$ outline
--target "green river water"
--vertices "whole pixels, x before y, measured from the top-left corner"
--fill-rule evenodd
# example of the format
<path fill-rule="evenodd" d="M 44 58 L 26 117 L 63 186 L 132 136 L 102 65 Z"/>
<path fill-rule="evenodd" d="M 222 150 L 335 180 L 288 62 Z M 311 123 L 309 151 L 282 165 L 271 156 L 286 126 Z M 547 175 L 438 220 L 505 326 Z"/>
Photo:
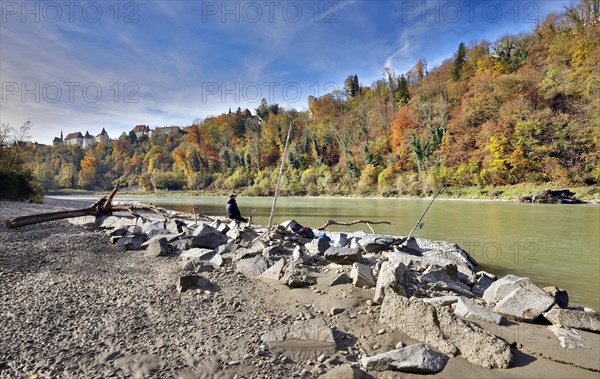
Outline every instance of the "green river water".
<path fill-rule="evenodd" d="M 424 226 L 413 233 L 415 237 L 456 242 L 479 262 L 478 269 L 492 272 L 500 276 L 510 273 L 529 277 L 540 286 L 554 285 L 568 290 L 571 305 L 586 305 L 600 310 L 600 204 L 572 205 L 550 205 L 487 201 L 436 200 L 424 219 Z M 319 227 L 329 218 L 339 221 L 350 221 L 360 219 L 376 221 L 389 221 L 391 225 L 372 225 L 377 233 L 406 236 L 429 204 L 431 200 L 340 198 L 283 198 L 278 199 L 274 221 L 279 223 L 289 219 L 294 219 L 301 224 L 315 228 Z M 146 202 L 172 209 L 190 212 L 193 207 L 198 207 L 203 215 L 224 215 L 226 197 L 179 197 L 117 196 L 116 201 L 136 200 Z M 244 216 L 255 210 L 254 223 L 267 225 L 273 198 L 238 197 L 238 204 Z M 347 227 L 335 226 L 327 229 L 341 231 L 370 230 L 363 224 Z"/>

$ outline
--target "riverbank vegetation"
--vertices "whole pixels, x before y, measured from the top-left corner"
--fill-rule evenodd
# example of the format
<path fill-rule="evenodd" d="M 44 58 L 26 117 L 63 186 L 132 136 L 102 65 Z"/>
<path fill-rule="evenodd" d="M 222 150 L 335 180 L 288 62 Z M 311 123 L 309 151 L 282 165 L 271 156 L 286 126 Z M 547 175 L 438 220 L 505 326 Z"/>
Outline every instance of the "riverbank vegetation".
<path fill-rule="evenodd" d="M 292 124 L 292 137 L 281 189 L 285 195 L 431 196 L 443 183 L 451 188 L 445 193 L 452 197 L 492 198 L 506 196 L 505 188 L 582 187 L 578 195 L 596 197 L 600 174 L 600 15 L 599 0 L 583 0 L 567 7 L 563 13 L 550 15 L 529 33 L 505 36 L 496 41 L 479 41 L 459 44 L 454 55 L 437 67 L 428 68 L 425 59 L 420 59 L 408 73 L 397 73 L 388 68 L 384 70 L 382 79 L 369 85 L 361 84 L 357 75 L 348 75 L 344 88 L 321 96 L 308 98 L 308 111 L 299 111 L 263 101 L 253 116 L 240 109 L 182 127 L 180 133 L 137 137 L 134 133 L 124 134 L 117 140 L 99 143 L 85 149 L 70 145 L 27 148 L 26 168 L 35 174 L 44 190 L 83 188 L 88 189 L 110 189 L 116 181 L 148 191 L 173 190 L 238 191 L 250 195 L 270 195 L 274 189 L 287 129 Z"/>
<path fill-rule="evenodd" d="M 31 147 L 18 142 L 28 138 L 27 134 L 31 126 L 31 122 L 26 122 L 17 130 L 13 129 L 8 124 L 0 124 L 0 199 L 19 200 L 29 200 L 35 202 L 41 202 L 43 197 L 42 191 L 28 164 L 25 163 L 25 157 L 31 154 Z"/>

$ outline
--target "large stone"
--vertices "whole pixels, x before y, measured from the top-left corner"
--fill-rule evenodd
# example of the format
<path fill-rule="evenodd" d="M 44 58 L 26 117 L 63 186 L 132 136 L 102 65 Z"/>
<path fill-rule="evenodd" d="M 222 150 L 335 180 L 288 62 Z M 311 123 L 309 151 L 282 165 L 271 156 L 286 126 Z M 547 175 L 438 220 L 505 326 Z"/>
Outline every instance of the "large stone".
<path fill-rule="evenodd" d="M 258 238 L 258 234 L 251 229 L 247 229 L 247 228 L 242 230 L 238 228 L 233 228 L 226 233 L 227 237 L 231 238 L 237 243 L 248 242 L 252 242 L 257 236 Z"/>
<path fill-rule="evenodd" d="M 362 256 L 359 249 L 348 248 L 338 247 L 331 247 L 325 251 L 325 258 L 331 262 L 346 265 L 352 264 L 356 262 L 360 263 Z"/>
<path fill-rule="evenodd" d="M 422 255 L 422 251 L 415 238 L 411 237 L 412 238 L 408 238 L 398 246 L 398 250 L 401 252 L 411 255 L 416 256 L 420 256 Z"/>
<path fill-rule="evenodd" d="M 261 340 L 268 345 L 272 351 L 283 350 L 301 350 L 308 355 L 313 354 L 315 359 L 321 354 L 326 353 L 334 353 L 336 344 L 332 331 L 324 322 L 318 319 L 312 319 L 307 321 L 297 322 L 289 326 L 285 326 L 262 335 Z"/>
<path fill-rule="evenodd" d="M 460 317 L 471 320 L 476 321 L 481 321 L 493 323 L 500 325 L 502 318 L 501 316 L 475 303 L 469 299 L 459 298 L 454 309 L 454 313 Z"/>
<path fill-rule="evenodd" d="M 305 267 L 301 264 L 290 262 L 283 268 L 282 275 L 280 279 L 281 282 L 291 288 L 297 288 L 304 287 L 310 285 L 316 284 L 316 278 L 309 275 Z"/>
<path fill-rule="evenodd" d="M 470 292 L 470 287 L 460 281 L 458 274 L 457 266 L 454 264 L 449 264 L 442 267 L 435 265 L 431 266 L 423 272 L 423 274 L 419 278 L 420 283 L 432 283 L 443 282 L 447 284 L 449 288 L 453 288 L 457 287 L 463 290 Z"/>
<path fill-rule="evenodd" d="M 318 255 L 323 255 L 327 249 L 329 249 L 331 246 L 330 242 L 323 238 L 317 238 L 306 244 L 304 246 L 308 252 L 308 254 L 315 256 Z"/>
<path fill-rule="evenodd" d="M 184 262 L 193 259 L 198 259 L 208 261 L 214 253 L 214 249 L 196 248 L 191 248 L 191 249 L 184 251 L 180 254 L 179 259 Z"/>
<path fill-rule="evenodd" d="M 164 256 L 168 255 L 170 251 L 170 247 L 168 243 L 166 238 L 162 237 L 157 239 L 155 238 L 150 241 L 146 248 L 145 256 L 150 257 L 155 257 Z"/>
<path fill-rule="evenodd" d="M 551 296 L 554 297 L 555 302 L 560 308 L 564 308 L 564 309 L 568 308 L 569 300 L 568 292 L 564 289 L 554 286 L 550 286 L 548 287 L 544 287 L 543 290 Z"/>
<path fill-rule="evenodd" d="M 146 234 L 137 234 L 139 235 L 120 237 L 116 242 L 117 247 L 122 247 L 126 250 L 140 250 L 141 246 L 147 239 Z"/>
<path fill-rule="evenodd" d="M 128 216 L 120 216 L 108 215 L 110 216 L 99 217 L 97 221 L 98 227 L 106 229 L 115 229 L 126 228 L 136 223 L 135 218 Z"/>
<path fill-rule="evenodd" d="M 437 352 L 425 344 L 415 344 L 404 348 L 390 351 L 370 357 L 363 357 L 360 364 L 368 370 L 381 371 L 389 370 L 421 374 L 432 374 L 437 373 L 443 370 L 448 360 L 446 356 Z"/>
<path fill-rule="evenodd" d="M 286 262 L 285 258 L 282 258 L 278 261 L 272 266 L 258 276 L 259 279 L 266 280 L 272 280 L 279 281 L 282 275 L 283 269 L 285 266 Z"/>
<path fill-rule="evenodd" d="M 222 222 L 218 220 L 215 220 L 209 225 L 219 231 L 220 233 L 225 234 L 230 230 L 229 226 L 225 223 Z"/>
<path fill-rule="evenodd" d="M 303 247 L 300 245 L 296 245 L 292 253 L 292 260 L 297 263 L 306 264 L 310 262 L 311 261 L 311 257 L 306 254 Z"/>
<path fill-rule="evenodd" d="M 234 260 L 236 260 L 245 259 L 253 257 L 262 253 L 262 249 L 256 246 L 251 246 L 247 248 L 242 247 L 238 248 L 235 253 Z"/>
<path fill-rule="evenodd" d="M 209 280 L 199 275 L 182 275 L 178 280 L 177 286 L 177 290 L 181 293 L 191 289 L 198 289 L 214 291 L 218 288 Z"/>
<path fill-rule="evenodd" d="M 236 263 L 236 271 L 241 273 L 250 278 L 254 278 L 257 277 L 264 272 L 269 268 L 269 263 L 262 255 L 258 255 L 254 257 L 238 260 Z"/>
<path fill-rule="evenodd" d="M 163 235 L 172 233 L 168 230 L 169 229 L 164 228 L 164 222 L 160 221 L 149 221 L 145 222 L 141 225 L 142 229 L 142 233 L 146 234 L 149 238 L 151 238 L 158 235 Z"/>
<path fill-rule="evenodd" d="M 341 273 L 333 279 L 331 283 L 328 285 L 331 286 L 340 285 L 352 283 L 352 279 L 345 273 Z"/>
<path fill-rule="evenodd" d="M 346 246 L 348 242 L 348 235 L 345 233 L 336 232 L 332 232 L 330 237 L 331 239 L 331 245 L 337 247 L 346 247 Z"/>
<path fill-rule="evenodd" d="M 395 291 L 404 296 L 409 296 L 413 294 L 410 285 L 416 281 L 415 276 L 403 263 L 386 261 L 382 265 L 377 278 L 375 293 L 373 300 L 376 303 L 381 304 L 387 291 Z"/>
<path fill-rule="evenodd" d="M 429 265 L 435 264 L 442 267 L 451 264 L 457 265 L 457 271 L 458 279 L 469 286 L 475 285 L 477 278 L 476 273 L 472 270 L 471 266 L 457 255 L 450 252 L 446 252 L 439 250 L 431 250 L 423 253 L 423 262 Z"/>
<path fill-rule="evenodd" d="M 274 245 L 268 246 L 267 247 L 263 249 L 262 254 L 266 259 L 278 259 L 284 256 L 285 256 L 289 255 L 289 251 L 279 243 L 275 243 Z"/>
<path fill-rule="evenodd" d="M 205 224 L 201 224 L 193 233 L 192 244 L 193 247 L 205 248 L 214 249 L 227 242 L 228 238 L 222 234 L 217 230 Z"/>
<path fill-rule="evenodd" d="M 592 331 L 595 332 L 600 332 L 600 312 L 589 312 L 577 310 L 565 309 L 552 309 L 547 312 L 543 313 L 543 316 L 554 325 L 559 325 L 565 327 Z"/>
<path fill-rule="evenodd" d="M 538 287 L 533 288 L 529 287 L 520 287 L 515 289 L 498 302 L 494 308 L 495 312 L 507 318 L 519 321 L 533 321 L 554 304 L 554 299 Z"/>
<path fill-rule="evenodd" d="M 471 291 L 473 294 L 479 297 L 483 296 L 484 292 L 490 287 L 493 282 L 494 284 L 494 280 L 491 276 L 484 272 L 479 272 L 481 273 L 477 273 L 478 277 L 476 282 L 472 288 Z"/>
<path fill-rule="evenodd" d="M 186 232 L 188 229 L 187 224 L 183 221 L 175 219 L 172 219 L 165 224 L 165 227 L 171 232 L 169 233 L 177 234 Z"/>
<path fill-rule="evenodd" d="M 366 286 L 370 288 L 375 286 L 376 284 L 375 280 L 373 276 L 372 268 L 368 265 L 358 263 L 354 263 L 351 270 L 350 275 L 352 282 L 355 287 L 362 287 Z"/>
<path fill-rule="evenodd" d="M 446 254 L 450 254 L 455 256 L 466 264 L 467 264 L 470 269 L 474 271 L 477 264 L 476 260 L 465 251 L 459 247 L 456 243 L 445 241 L 436 241 L 425 239 L 418 238 L 417 241 L 420 248 L 423 253 L 433 250 L 438 250 L 443 252 Z"/>
<path fill-rule="evenodd" d="M 378 253 L 382 251 L 391 250 L 394 243 L 398 242 L 398 240 L 391 236 L 374 234 L 366 236 L 358 241 L 358 246 L 362 249 L 368 253 Z"/>
<path fill-rule="evenodd" d="M 441 352 L 452 356 L 461 355 L 471 363 L 487 368 L 508 368 L 512 359 L 512 353 L 509 345 L 503 340 L 486 331 L 474 323 L 462 320 L 446 307 L 438 308 L 423 302 L 415 298 L 407 298 L 392 291 L 387 291 L 381 307 L 379 321 L 397 329 L 413 339 L 430 344 Z"/>
<path fill-rule="evenodd" d="M 192 239 L 190 238 L 183 238 L 172 242 L 171 245 L 172 246 L 174 251 L 180 252 L 191 249 L 192 247 Z"/>
<path fill-rule="evenodd" d="M 485 300 L 489 303 L 497 303 L 514 290 L 518 288 L 529 288 L 535 292 L 534 287 L 538 289 L 536 292 L 544 292 L 533 284 L 529 278 L 525 277 L 520 277 L 513 275 L 506 275 L 493 283 L 484 291 L 483 298 Z"/>

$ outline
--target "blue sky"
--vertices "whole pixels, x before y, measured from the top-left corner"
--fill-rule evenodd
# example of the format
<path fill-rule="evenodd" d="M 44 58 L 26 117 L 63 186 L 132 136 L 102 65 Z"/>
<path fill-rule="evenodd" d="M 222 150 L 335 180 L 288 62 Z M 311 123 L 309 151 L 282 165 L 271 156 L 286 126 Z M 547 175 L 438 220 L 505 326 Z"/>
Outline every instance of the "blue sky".
<path fill-rule="evenodd" d="M 219 114 L 238 107 L 254 110 L 263 99 L 300 110 L 306 109 L 308 95 L 319 96 L 341 87 L 347 75 L 357 74 L 363 86 L 381 78 L 382 68 L 389 66 L 399 73 L 409 71 L 419 58 L 425 58 L 430 68 L 452 57 L 459 43 L 485 39 L 492 41 L 504 35 L 529 31 L 550 12 L 562 10 L 567 1 L 558 0 L 506 1 L 291 1 L 74 1 L 6 1 L 1 2 L 0 47 L 0 79 L 2 86 L 0 121 L 17 127 L 29 119 L 33 122 L 32 140 L 47 144 L 62 132 L 88 131 L 95 136 L 104 127 L 113 139 L 138 123 L 152 126 L 189 125 L 195 119 Z"/>

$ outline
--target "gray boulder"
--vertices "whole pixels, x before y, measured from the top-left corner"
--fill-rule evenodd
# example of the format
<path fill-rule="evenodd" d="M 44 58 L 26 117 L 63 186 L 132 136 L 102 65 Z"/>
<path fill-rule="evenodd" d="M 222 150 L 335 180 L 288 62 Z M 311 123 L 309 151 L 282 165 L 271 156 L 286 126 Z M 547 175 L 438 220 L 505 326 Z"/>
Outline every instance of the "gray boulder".
<path fill-rule="evenodd" d="M 226 243 L 228 239 L 227 237 L 220 233 L 217 229 L 213 228 L 206 224 L 202 224 L 193 232 L 192 245 L 194 247 L 214 249 Z"/>
<path fill-rule="evenodd" d="M 415 298 L 407 298 L 392 291 L 387 291 L 381 307 L 379 321 L 404 333 L 411 338 L 430 344 L 441 352 L 452 356 L 461 355 L 467 360 L 472 363 L 488 369 L 497 368 L 508 368 L 512 360 L 512 353 L 509 344 L 473 323 L 464 321 L 459 318 L 446 307 L 438 308 L 423 302 Z"/>
<path fill-rule="evenodd" d="M 373 300 L 376 304 L 381 304 L 387 291 L 394 291 L 403 296 L 409 296 L 413 294 L 411 287 L 412 284 L 416 282 L 415 276 L 404 264 L 397 262 L 385 261 L 381 266 L 377 279 L 375 293 Z"/>
<path fill-rule="evenodd" d="M 534 289 L 527 287 L 520 287 L 515 289 L 496 304 L 493 311 L 507 318 L 519 321 L 533 321 L 554 304 L 554 299 L 538 287 Z"/>
<path fill-rule="evenodd" d="M 475 285 L 477 278 L 476 274 L 466 262 L 451 252 L 446 252 L 439 250 L 431 250 L 423 253 L 424 262 L 428 265 L 435 264 L 442 267 L 451 264 L 457 265 L 457 271 L 458 279 L 469 286 Z"/>
<path fill-rule="evenodd" d="M 172 219 L 165 224 L 166 229 L 168 229 L 170 233 L 177 234 L 186 232 L 188 229 L 187 224 L 183 221 L 175 219 Z"/>
<path fill-rule="evenodd" d="M 372 235 L 368 235 L 364 237 L 358 241 L 358 246 L 362 249 L 368 253 L 377 253 L 388 250 L 392 250 L 392 245 L 398 240 L 393 237 L 385 235 L 374 234 Z"/>
<path fill-rule="evenodd" d="M 494 278 L 487 273 L 485 272 L 478 272 L 477 275 L 478 277 L 476 282 L 472 288 L 471 291 L 473 294 L 479 297 L 483 296 L 484 292 L 489 288 L 494 281 Z"/>
<path fill-rule="evenodd" d="M 275 243 L 275 244 L 265 247 L 262 251 L 262 255 L 267 259 L 274 259 L 276 260 L 284 256 L 288 256 L 289 255 L 289 251 L 279 243 Z"/>
<path fill-rule="evenodd" d="M 254 257 L 238 260 L 236 263 L 236 271 L 241 273 L 250 278 L 253 278 L 257 277 L 269 268 L 269 263 L 262 255 L 258 255 Z"/>
<path fill-rule="evenodd" d="M 346 246 L 348 242 L 348 236 L 346 233 L 332 232 L 330 234 L 331 241 L 331 245 L 333 246 L 340 247 L 346 247 Z"/>
<path fill-rule="evenodd" d="M 142 233 L 144 233 L 150 238 L 151 238 L 158 235 L 163 235 L 172 233 L 167 229 L 163 227 L 164 223 L 165 222 L 159 221 L 147 221 L 149 222 L 145 222 L 141 225 L 142 229 Z"/>
<path fill-rule="evenodd" d="M 306 254 L 303 247 L 301 245 L 297 245 L 294 249 L 292 253 L 292 260 L 297 263 L 306 264 L 307 264 L 311 261 L 311 257 Z"/>
<path fill-rule="evenodd" d="M 554 325 L 559 325 L 565 327 L 591 331 L 594 332 L 600 332 L 600 312 L 589 312 L 577 310 L 565 309 L 552 309 L 547 312 L 543 313 L 543 316 Z"/>
<path fill-rule="evenodd" d="M 225 234 L 230 230 L 229 226 L 225 223 L 222 222 L 218 220 L 215 220 L 209 225 L 219 231 L 220 233 Z"/>
<path fill-rule="evenodd" d="M 345 273 L 341 273 L 333 279 L 329 286 L 332 286 L 346 284 L 352 283 L 352 279 Z"/>
<path fill-rule="evenodd" d="M 497 303 L 505 297 L 514 290 L 518 288 L 528 287 L 529 288 L 536 287 L 529 278 L 524 277 L 520 277 L 513 275 L 506 275 L 493 283 L 484 291 L 483 298 L 485 300 L 489 303 Z"/>
<path fill-rule="evenodd" d="M 144 255 L 148 257 L 154 257 L 165 256 L 169 254 L 170 250 L 170 246 L 167 241 L 168 240 L 164 237 L 156 239 L 155 238 L 149 241 Z"/>
<path fill-rule="evenodd" d="M 351 270 L 350 275 L 352 282 L 355 287 L 362 287 L 366 286 L 370 288 L 375 286 L 376 284 L 373 274 L 371 266 L 363 264 L 358 263 L 354 263 Z"/>
<path fill-rule="evenodd" d="M 98 227 L 106 229 L 114 229 L 127 228 L 132 225 L 136 224 L 135 218 L 128 216 L 118 216 L 111 215 L 107 216 L 101 216 L 97 219 Z"/>
<path fill-rule="evenodd" d="M 398 246 L 398 250 L 401 252 L 411 255 L 416 256 L 420 256 L 422 255 L 422 251 L 415 238 L 412 237 L 407 239 Z"/>
<path fill-rule="evenodd" d="M 329 249 L 325 251 L 325 257 L 328 261 L 344 265 L 349 265 L 362 260 L 362 256 L 359 249 L 355 248 L 330 247 Z"/>
<path fill-rule="evenodd" d="M 323 238 L 317 238 L 306 244 L 304 246 L 309 254 L 314 256 L 319 255 L 323 255 L 327 249 L 329 249 L 331 246 L 330 242 Z"/>
<path fill-rule="evenodd" d="M 420 277 L 418 278 L 421 283 L 429 283 L 444 282 L 449 284 L 453 284 L 458 287 L 462 288 L 463 290 L 470 291 L 470 287 L 460 281 L 458 274 L 457 266 L 454 264 L 449 264 L 442 267 L 437 265 L 433 265 L 426 269 Z"/>
<path fill-rule="evenodd" d="M 262 251 L 261 247 L 255 246 L 251 246 L 247 248 L 242 247 L 238 248 L 235 253 L 234 260 L 237 260 L 244 259 L 253 257 L 257 255 L 261 255 Z"/>
<path fill-rule="evenodd" d="M 368 370 L 381 371 L 389 370 L 421 374 L 432 374 L 437 373 L 443 370 L 448 360 L 446 356 L 437 352 L 425 344 L 415 344 L 404 348 L 390 351 L 370 357 L 363 357 L 360 364 Z"/>
<path fill-rule="evenodd" d="M 248 242 L 252 242 L 258 235 L 256 232 L 251 229 L 246 228 L 242 230 L 238 228 L 233 228 L 226 233 L 227 237 L 231 238 L 237 243 Z"/>
<path fill-rule="evenodd" d="M 272 266 L 258 276 L 259 279 L 266 280 L 272 280 L 279 281 L 281 277 L 283 272 L 283 268 L 284 268 L 286 264 L 286 258 L 282 258 L 278 261 Z"/>
<path fill-rule="evenodd" d="M 282 273 L 280 280 L 281 282 L 291 288 L 297 288 L 304 287 L 310 285 L 316 284 L 316 278 L 309 275 L 305 267 L 301 264 L 290 262 L 283 268 Z"/>
<path fill-rule="evenodd" d="M 481 321 L 493 323 L 500 325 L 502 318 L 501 316 L 473 302 L 472 300 L 463 298 L 459 298 L 457 302 L 455 307 L 454 312 L 457 316 L 477 322 Z"/>
<path fill-rule="evenodd" d="M 126 236 L 119 238 L 116 242 L 116 246 L 122 247 L 126 250 L 139 250 L 144 242 L 146 242 L 147 238 L 145 234 L 140 234 L 132 236 Z"/>
<path fill-rule="evenodd" d="M 194 259 L 198 259 L 208 261 L 212 256 L 215 253 L 213 249 L 197 248 L 192 248 L 182 252 L 179 256 L 179 260 L 185 262 Z"/>
<path fill-rule="evenodd" d="M 171 245 L 175 251 L 183 251 L 188 250 L 192 248 L 192 239 L 190 238 L 183 238 L 172 242 Z"/>

